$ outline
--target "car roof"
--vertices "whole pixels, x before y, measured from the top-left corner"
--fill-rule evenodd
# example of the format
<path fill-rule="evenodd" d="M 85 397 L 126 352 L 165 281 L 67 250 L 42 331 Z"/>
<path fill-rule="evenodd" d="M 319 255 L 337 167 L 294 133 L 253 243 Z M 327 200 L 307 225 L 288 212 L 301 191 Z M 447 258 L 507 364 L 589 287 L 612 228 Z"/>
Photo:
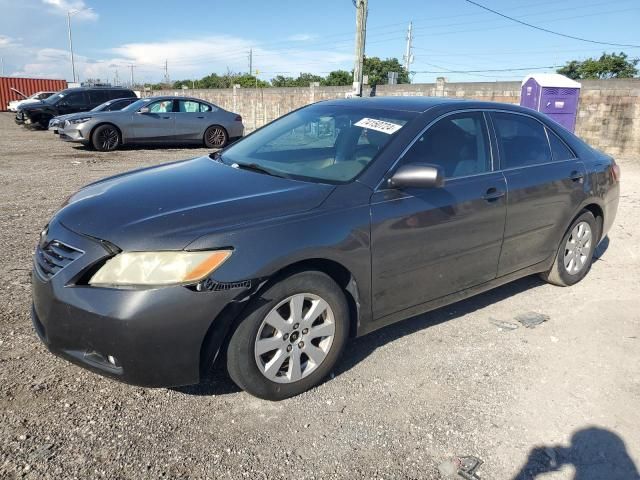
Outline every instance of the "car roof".
<path fill-rule="evenodd" d="M 150 100 L 183 100 L 207 103 L 209 104 L 210 102 L 206 100 L 198 98 L 186 96 L 166 95 L 158 96 L 144 97 L 141 99 Z"/>
<path fill-rule="evenodd" d="M 113 87 L 74 87 L 65 89 L 62 91 L 69 92 L 85 91 L 92 90 L 119 90 L 125 92 L 131 92 L 132 90 L 128 88 L 117 86 Z"/>
<path fill-rule="evenodd" d="M 454 108 L 497 108 L 517 111 L 530 112 L 530 110 L 516 105 L 503 103 L 444 97 L 388 96 L 384 97 L 373 97 L 353 98 L 329 100 L 318 102 L 324 105 L 352 106 L 358 106 L 368 108 L 375 108 L 391 110 L 396 110 L 416 112 L 424 112 L 436 106 L 446 106 Z"/>

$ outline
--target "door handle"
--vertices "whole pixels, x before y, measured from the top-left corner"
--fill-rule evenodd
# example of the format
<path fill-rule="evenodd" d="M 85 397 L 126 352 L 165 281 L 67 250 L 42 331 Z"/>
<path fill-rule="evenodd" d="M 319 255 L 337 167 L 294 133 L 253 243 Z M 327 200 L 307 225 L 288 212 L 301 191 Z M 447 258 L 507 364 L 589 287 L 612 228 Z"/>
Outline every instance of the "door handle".
<path fill-rule="evenodd" d="M 198 119 L 204 119 L 204 116 L 197 116 Z"/>
<path fill-rule="evenodd" d="M 487 202 L 493 202 L 504 196 L 505 196 L 505 192 L 494 187 L 492 187 L 488 189 L 483 197 Z"/>
<path fill-rule="evenodd" d="M 165 119 L 169 119 L 172 117 L 168 116 L 166 116 L 161 118 Z"/>
<path fill-rule="evenodd" d="M 582 182 L 584 175 L 582 172 L 578 171 L 573 171 L 570 175 L 570 179 L 575 182 Z"/>

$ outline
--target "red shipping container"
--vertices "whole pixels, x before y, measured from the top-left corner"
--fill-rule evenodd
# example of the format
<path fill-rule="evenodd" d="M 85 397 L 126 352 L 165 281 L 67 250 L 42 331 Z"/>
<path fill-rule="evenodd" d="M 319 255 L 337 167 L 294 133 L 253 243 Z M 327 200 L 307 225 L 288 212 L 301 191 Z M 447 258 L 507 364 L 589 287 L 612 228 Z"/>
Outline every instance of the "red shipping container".
<path fill-rule="evenodd" d="M 0 77 L 0 111 L 7 111 L 7 106 L 10 100 L 21 100 L 24 98 L 11 89 L 14 88 L 27 96 L 27 97 L 39 91 L 52 91 L 56 92 L 67 88 L 67 82 L 63 80 L 42 79 L 34 78 Z"/>

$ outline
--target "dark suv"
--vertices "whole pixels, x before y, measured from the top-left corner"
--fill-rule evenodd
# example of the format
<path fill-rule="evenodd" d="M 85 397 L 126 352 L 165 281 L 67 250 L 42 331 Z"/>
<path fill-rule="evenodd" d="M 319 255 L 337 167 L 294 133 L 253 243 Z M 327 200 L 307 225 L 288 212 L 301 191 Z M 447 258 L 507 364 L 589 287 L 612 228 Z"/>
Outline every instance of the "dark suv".
<path fill-rule="evenodd" d="M 16 123 L 21 124 L 38 126 L 44 128 L 48 128 L 49 121 L 56 116 L 88 111 L 105 102 L 113 99 L 122 98 L 136 97 L 136 95 L 132 90 L 119 87 L 82 87 L 66 89 L 38 103 L 29 104 L 19 108 L 15 119 Z"/>

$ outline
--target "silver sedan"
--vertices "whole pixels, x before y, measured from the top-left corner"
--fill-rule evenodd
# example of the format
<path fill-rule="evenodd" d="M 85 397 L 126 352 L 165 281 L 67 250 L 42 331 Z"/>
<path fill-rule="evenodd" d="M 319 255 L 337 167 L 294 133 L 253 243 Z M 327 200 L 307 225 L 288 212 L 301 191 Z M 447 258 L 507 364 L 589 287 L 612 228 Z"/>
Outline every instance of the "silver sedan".
<path fill-rule="evenodd" d="M 119 146 L 138 143 L 167 145 L 172 144 L 202 144 L 210 148 L 222 148 L 231 140 L 241 137 L 245 131 L 241 116 L 199 99 L 184 97 L 172 97 L 164 96 L 141 99 L 119 111 L 80 113 L 67 118 L 59 132 L 61 139 L 92 146 L 100 151 L 116 150 Z"/>

